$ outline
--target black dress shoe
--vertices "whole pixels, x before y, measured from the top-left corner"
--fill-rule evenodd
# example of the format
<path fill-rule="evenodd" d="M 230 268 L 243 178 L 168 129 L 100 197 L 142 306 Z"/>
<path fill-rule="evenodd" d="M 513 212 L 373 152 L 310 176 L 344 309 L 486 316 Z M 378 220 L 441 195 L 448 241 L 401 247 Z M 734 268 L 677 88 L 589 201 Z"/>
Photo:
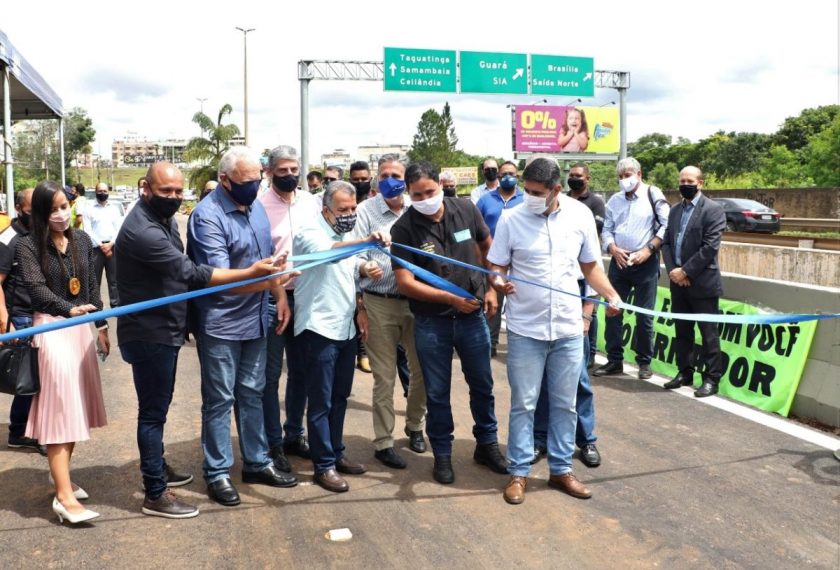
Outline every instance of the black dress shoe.
<path fill-rule="evenodd" d="M 337 462 L 335 468 L 339 473 L 355 475 L 365 474 L 367 470 L 363 464 L 353 463 L 344 456 Z"/>
<path fill-rule="evenodd" d="M 269 453 L 269 457 L 271 458 L 276 469 L 283 472 L 290 473 L 292 470 L 291 465 L 284 452 L 282 447 L 273 447 Z"/>
<path fill-rule="evenodd" d="M 314 474 L 314 480 L 318 485 L 327 490 L 336 493 L 349 491 L 349 486 L 345 479 L 338 474 L 335 469 L 329 469 L 328 471 Z"/>
<path fill-rule="evenodd" d="M 717 383 L 708 380 L 704 380 L 701 386 L 694 392 L 694 396 L 699 398 L 706 397 L 713 395 L 718 393 L 718 387 Z"/>
<path fill-rule="evenodd" d="M 242 471 L 242 479 L 244 483 L 257 484 L 262 484 L 277 487 L 291 487 L 296 486 L 298 482 L 295 476 L 278 470 L 272 463 L 262 470 L 254 472 Z"/>
<path fill-rule="evenodd" d="M 456 478 L 452 467 L 451 456 L 447 455 L 448 456 L 435 456 L 434 461 L 433 476 L 436 481 L 442 484 L 452 484 Z"/>
<path fill-rule="evenodd" d="M 663 388 L 667 390 L 676 389 L 682 386 L 689 386 L 693 385 L 693 372 L 686 372 L 680 371 L 674 378 L 663 385 Z"/>
<path fill-rule="evenodd" d="M 427 449 L 422 431 L 411 431 L 407 428 L 405 428 L 405 433 L 409 438 L 409 449 L 417 453 L 424 453 Z"/>
<path fill-rule="evenodd" d="M 229 478 L 223 478 L 208 484 L 208 495 L 210 499 L 224 506 L 235 506 L 240 504 L 241 500 L 239 494 Z"/>
<path fill-rule="evenodd" d="M 531 462 L 532 465 L 537 463 L 543 458 L 547 456 L 547 450 L 546 446 L 542 445 L 534 445 L 534 457 Z"/>
<path fill-rule="evenodd" d="M 304 436 L 291 440 L 284 441 L 283 448 L 286 455 L 294 455 L 306 459 L 311 459 L 310 449 Z"/>
<path fill-rule="evenodd" d="M 592 371 L 593 376 L 603 376 L 619 374 L 623 374 L 623 362 L 608 362 Z"/>
<path fill-rule="evenodd" d="M 398 469 L 404 469 L 407 465 L 405 461 L 396 451 L 394 447 L 391 447 L 375 451 L 375 458 L 388 467 Z"/>
<path fill-rule="evenodd" d="M 649 364 L 639 364 L 638 369 L 638 378 L 643 380 L 651 378 L 653 374 Z"/>
<path fill-rule="evenodd" d="M 580 458 L 581 462 L 588 467 L 593 468 L 598 467 L 601 463 L 601 457 L 595 444 L 585 444 L 580 447 Z"/>
<path fill-rule="evenodd" d="M 192 482 L 194 478 L 192 474 L 175 471 L 170 465 L 166 464 L 165 471 L 165 478 L 167 487 L 178 487 L 186 485 Z"/>
<path fill-rule="evenodd" d="M 508 462 L 502 454 L 499 448 L 498 443 L 494 442 L 489 444 L 477 444 L 474 453 L 474 459 L 476 463 L 487 466 L 493 471 L 497 473 L 504 474 L 508 474 Z"/>

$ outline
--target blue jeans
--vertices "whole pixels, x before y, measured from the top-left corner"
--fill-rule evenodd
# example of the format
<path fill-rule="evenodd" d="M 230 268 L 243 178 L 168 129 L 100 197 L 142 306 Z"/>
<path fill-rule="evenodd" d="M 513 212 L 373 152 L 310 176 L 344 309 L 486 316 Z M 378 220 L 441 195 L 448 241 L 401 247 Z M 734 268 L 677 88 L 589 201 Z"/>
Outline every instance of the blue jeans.
<path fill-rule="evenodd" d="M 577 387 L 583 358 L 582 336 L 546 341 L 529 338 L 509 331 L 508 336 L 509 351 L 507 365 L 508 376 L 511 389 L 511 403 L 508 446 L 509 474 L 526 477 L 530 472 L 534 453 L 534 416 L 543 376 L 548 378 L 548 462 L 550 475 L 561 475 L 571 471 L 577 416 L 575 411 Z"/>
<path fill-rule="evenodd" d="M 342 458 L 345 447 L 343 441 L 343 431 L 348 399 L 351 392 L 358 344 L 356 337 L 346 340 L 338 341 L 327 338 L 306 329 L 296 338 L 303 346 L 308 369 L 306 377 L 306 386 L 308 400 L 307 425 L 310 441 L 310 449 L 315 475 L 335 468 L 336 463 Z"/>
<path fill-rule="evenodd" d="M 263 398 L 264 421 L 269 449 L 281 447 L 284 441 L 283 434 L 285 428 L 286 441 L 296 440 L 304 435 L 303 418 L 306 406 L 306 364 L 300 352 L 300 343 L 295 340 L 292 320 L 281 336 L 274 333 L 278 323 L 276 305 L 269 304 L 270 327 L 267 335 L 266 350 L 265 388 Z M 285 348 L 287 371 L 285 397 L 286 422 L 282 425 L 280 420 L 279 381 L 283 367 L 283 354 Z M 294 294 L 288 294 L 289 305 L 293 315 L 294 307 Z"/>
<path fill-rule="evenodd" d="M 230 420 L 231 408 L 236 407 L 236 421 L 243 464 L 242 472 L 257 472 L 270 465 L 263 415 L 262 400 L 265 385 L 266 343 L 265 338 L 241 341 L 220 339 L 204 333 L 198 333 L 198 351 L 201 368 L 202 414 L 202 446 L 204 454 L 203 470 L 205 479 L 208 484 L 227 477 L 234 462 L 231 438 Z"/>
<path fill-rule="evenodd" d="M 415 316 L 415 343 L 426 386 L 427 400 L 427 417 L 426 430 L 435 456 L 451 456 L 454 427 L 450 398 L 453 350 L 456 350 L 461 360 L 462 371 L 469 387 L 471 413 L 474 421 L 473 434 L 478 444 L 488 444 L 497 442 L 497 422 L 494 409 L 493 380 L 490 363 L 490 339 L 488 325 L 480 309 L 473 313 L 455 318 Z"/>
<path fill-rule="evenodd" d="M 154 500 L 161 496 L 166 489 L 166 484 L 163 436 L 169 408 L 174 392 L 178 355 L 181 347 L 141 341 L 130 341 L 118 345 L 123 359 L 132 366 L 133 378 L 138 401 L 137 442 L 140 455 L 140 467 L 147 498 Z"/>
<path fill-rule="evenodd" d="M 13 398 L 9 414 L 9 438 L 23 438 L 33 397 L 32 395 L 23 396 L 17 395 Z M 20 330 L 32 327 L 32 316 L 26 316 L 12 315 L 11 320 L 16 330 Z M 31 336 L 26 339 L 21 339 L 21 342 L 30 342 Z"/>
<path fill-rule="evenodd" d="M 577 389 L 576 403 L 577 420 L 575 440 L 578 447 L 588 444 L 594 444 L 597 440 L 594 431 L 595 420 L 594 407 L 594 394 L 592 388 L 587 366 L 587 360 L 589 356 L 589 336 L 583 336 L 584 356 Z M 547 448 L 548 420 L 548 381 L 544 373 L 534 420 L 534 445 Z"/>
<path fill-rule="evenodd" d="M 633 304 L 646 309 L 653 309 L 656 297 L 659 272 L 659 255 L 652 255 L 644 264 L 631 266 L 624 269 L 619 269 L 614 260 L 609 263 L 608 279 L 623 301 L 628 302 L 629 293 L 633 291 Z M 653 318 L 646 315 L 636 314 L 636 324 L 634 336 L 629 345 L 636 351 L 636 363 L 642 365 L 649 365 L 652 359 L 653 349 Z M 623 310 L 618 316 L 606 317 L 605 337 L 607 356 L 610 362 L 624 362 L 624 348 L 622 342 Z"/>

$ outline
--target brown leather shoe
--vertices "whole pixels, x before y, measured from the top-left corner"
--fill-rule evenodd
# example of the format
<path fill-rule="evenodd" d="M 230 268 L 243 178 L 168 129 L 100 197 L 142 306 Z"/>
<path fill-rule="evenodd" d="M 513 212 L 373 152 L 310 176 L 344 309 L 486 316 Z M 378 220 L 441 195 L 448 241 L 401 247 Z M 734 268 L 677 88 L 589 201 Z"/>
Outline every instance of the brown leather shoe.
<path fill-rule="evenodd" d="M 549 486 L 560 490 L 576 498 L 587 499 L 592 496 L 592 492 L 582 483 L 578 480 L 572 472 L 561 475 L 551 475 L 548 484 Z"/>
<path fill-rule="evenodd" d="M 314 474 L 314 482 L 326 490 L 337 493 L 349 491 L 349 486 L 345 479 L 338 474 L 335 469 L 329 469 L 328 471 Z"/>
<path fill-rule="evenodd" d="M 511 476 L 510 480 L 505 489 L 503 496 L 505 501 L 510 504 L 521 504 L 525 499 L 525 492 L 527 484 L 527 477 L 523 476 Z"/>
<path fill-rule="evenodd" d="M 336 464 L 336 470 L 341 473 L 346 474 L 357 475 L 366 473 L 366 467 L 362 464 L 350 462 L 346 457 L 342 457 Z"/>

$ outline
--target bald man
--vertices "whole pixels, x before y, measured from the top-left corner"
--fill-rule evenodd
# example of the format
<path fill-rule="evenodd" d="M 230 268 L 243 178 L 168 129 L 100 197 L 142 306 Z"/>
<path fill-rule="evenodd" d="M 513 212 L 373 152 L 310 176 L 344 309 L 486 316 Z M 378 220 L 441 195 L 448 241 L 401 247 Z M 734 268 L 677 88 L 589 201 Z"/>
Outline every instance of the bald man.
<path fill-rule="evenodd" d="M 190 290 L 262 276 L 278 270 L 269 259 L 263 259 L 244 269 L 220 269 L 193 263 L 184 253 L 184 248 L 174 216 L 182 203 L 184 178 L 178 168 L 167 162 L 159 162 L 150 167 L 145 177 L 143 194 L 122 225 L 116 243 L 119 296 L 128 304 L 186 292 Z M 187 320 L 186 301 L 123 316 L 118 319 L 117 333 L 122 358 L 132 366 L 134 383 L 138 398 L 138 419 L 137 436 L 145 494 L 142 510 L 144 514 L 169 518 L 189 518 L 198 515 L 198 509 L 178 499 L 168 488 L 191 483 L 193 475 L 177 473 L 164 461 L 163 430 L 173 393 L 178 354 L 185 340 Z"/>
<path fill-rule="evenodd" d="M 720 270 L 717 260 L 721 237 L 726 225 L 725 213 L 720 205 L 702 194 L 704 180 L 702 171 L 694 166 L 687 166 L 680 172 L 679 187 L 682 200 L 670 209 L 669 220 L 662 247 L 663 256 L 670 279 L 671 311 L 679 313 L 717 313 L 719 298 L 723 293 Z M 716 323 L 698 322 L 702 340 L 702 351 L 698 355 L 694 340 L 694 321 L 675 320 L 675 349 L 678 372 L 675 378 L 665 384 L 665 390 L 693 385 L 696 363 L 703 377 L 701 386 L 694 392 L 695 397 L 706 397 L 718 393 L 718 384 L 723 372 L 719 335 Z"/>

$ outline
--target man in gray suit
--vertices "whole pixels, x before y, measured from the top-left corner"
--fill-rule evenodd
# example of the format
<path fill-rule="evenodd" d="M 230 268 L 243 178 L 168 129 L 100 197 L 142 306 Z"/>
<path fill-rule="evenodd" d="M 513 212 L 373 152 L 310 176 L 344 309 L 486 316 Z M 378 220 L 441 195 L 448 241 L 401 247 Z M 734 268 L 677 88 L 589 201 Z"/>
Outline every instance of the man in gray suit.
<path fill-rule="evenodd" d="M 670 210 L 669 221 L 662 247 L 663 256 L 670 279 L 672 311 L 679 313 L 717 313 L 719 298 L 722 294 L 721 276 L 717 258 L 722 234 L 726 224 L 725 213 L 719 204 L 703 195 L 701 191 L 704 181 L 702 171 L 694 166 L 687 166 L 680 173 L 679 190 L 683 199 Z M 702 360 L 706 365 L 701 386 L 693 393 L 697 397 L 705 397 L 718 393 L 718 384 L 723 372 L 719 335 L 716 323 L 698 322 L 702 338 Z M 679 371 L 676 377 L 664 385 L 665 390 L 692 385 L 694 380 L 693 355 L 695 349 L 693 321 L 675 320 L 676 337 L 675 342 L 676 361 Z"/>

